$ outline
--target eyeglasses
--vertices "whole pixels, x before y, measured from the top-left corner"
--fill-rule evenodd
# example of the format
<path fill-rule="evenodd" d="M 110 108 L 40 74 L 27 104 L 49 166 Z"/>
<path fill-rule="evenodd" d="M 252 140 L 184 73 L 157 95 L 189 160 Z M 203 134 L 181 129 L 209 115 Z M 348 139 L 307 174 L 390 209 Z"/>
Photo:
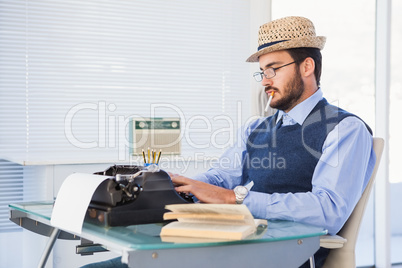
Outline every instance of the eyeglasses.
<path fill-rule="evenodd" d="M 255 72 L 253 75 L 254 79 L 258 82 L 260 82 L 263 80 L 263 76 L 265 76 L 266 79 L 269 79 L 275 77 L 276 73 L 275 71 L 283 67 L 287 66 L 291 64 L 296 63 L 296 61 L 293 61 L 293 62 L 274 68 L 270 67 L 261 72 Z"/>

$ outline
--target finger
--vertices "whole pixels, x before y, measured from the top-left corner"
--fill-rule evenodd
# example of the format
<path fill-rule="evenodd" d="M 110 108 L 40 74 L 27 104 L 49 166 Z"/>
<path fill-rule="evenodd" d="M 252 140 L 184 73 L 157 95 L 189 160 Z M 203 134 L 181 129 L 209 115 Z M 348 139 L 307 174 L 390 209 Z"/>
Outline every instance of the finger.
<path fill-rule="evenodd" d="M 176 184 L 189 184 L 192 180 L 186 177 L 178 175 L 179 176 L 172 177 L 172 182 Z"/>
<path fill-rule="evenodd" d="M 168 172 L 168 175 L 172 178 L 180 175 L 177 175 L 179 174 L 174 173 Z"/>
<path fill-rule="evenodd" d="M 181 185 L 183 186 L 179 186 L 175 187 L 175 190 L 178 192 L 184 192 L 188 194 L 189 193 L 191 193 L 191 186 L 187 185 Z"/>

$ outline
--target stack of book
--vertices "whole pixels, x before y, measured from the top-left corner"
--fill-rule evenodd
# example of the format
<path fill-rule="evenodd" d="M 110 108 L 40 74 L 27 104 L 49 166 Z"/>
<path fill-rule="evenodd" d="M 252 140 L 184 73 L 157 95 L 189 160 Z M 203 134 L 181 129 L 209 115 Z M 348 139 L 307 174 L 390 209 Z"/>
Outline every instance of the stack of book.
<path fill-rule="evenodd" d="M 162 227 L 160 235 L 165 242 L 168 237 L 182 237 L 203 238 L 223 240 L 242 240 L 255 233 L 258 226 L 267 227 L 267 220 L 263 219 L 254 219 L 248 208 L 244 205 L 233 204 L 172 204 L 165 207 L 172 212 L 164 213 L 164 220 L 178 220 L 169 223 Z"/>

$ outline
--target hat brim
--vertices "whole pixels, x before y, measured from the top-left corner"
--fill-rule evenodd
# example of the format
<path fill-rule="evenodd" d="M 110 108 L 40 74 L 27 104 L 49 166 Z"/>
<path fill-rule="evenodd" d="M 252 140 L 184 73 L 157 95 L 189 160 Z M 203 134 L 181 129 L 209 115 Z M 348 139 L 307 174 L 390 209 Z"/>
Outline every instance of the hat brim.
<path fill-rule="evenodd" d="M 295 48 L 308 47 L 317 48 L 321 50 L 323 49 L 326 41 L 326 37 L 322 36 L 318 36 L 314 37 L 305 37 L 277 43 L 271 46 L 263 48 L 249 57 L 246 61 L 247 62 L 258 62 L 260 56 L 271 52 L 288 49 Z"/>

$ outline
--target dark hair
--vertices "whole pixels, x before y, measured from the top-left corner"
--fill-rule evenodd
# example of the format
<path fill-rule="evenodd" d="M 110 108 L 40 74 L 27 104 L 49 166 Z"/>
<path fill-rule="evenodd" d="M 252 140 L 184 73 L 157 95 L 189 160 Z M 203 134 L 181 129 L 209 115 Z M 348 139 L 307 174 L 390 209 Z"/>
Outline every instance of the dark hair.
<path fill-rule="evenodd" d="M 317 48 L 292 48 L 287 50 L 295 62 L 299 63 L 303 61 L 307 58 L 310 57 L 314 60 L 315 64 L 315 68 L 314 72 L 316 80 L 317 86 L 321 85 L 320 84 L 320 80 L 322 67 L 322 56 L 320 50 Z"/>

